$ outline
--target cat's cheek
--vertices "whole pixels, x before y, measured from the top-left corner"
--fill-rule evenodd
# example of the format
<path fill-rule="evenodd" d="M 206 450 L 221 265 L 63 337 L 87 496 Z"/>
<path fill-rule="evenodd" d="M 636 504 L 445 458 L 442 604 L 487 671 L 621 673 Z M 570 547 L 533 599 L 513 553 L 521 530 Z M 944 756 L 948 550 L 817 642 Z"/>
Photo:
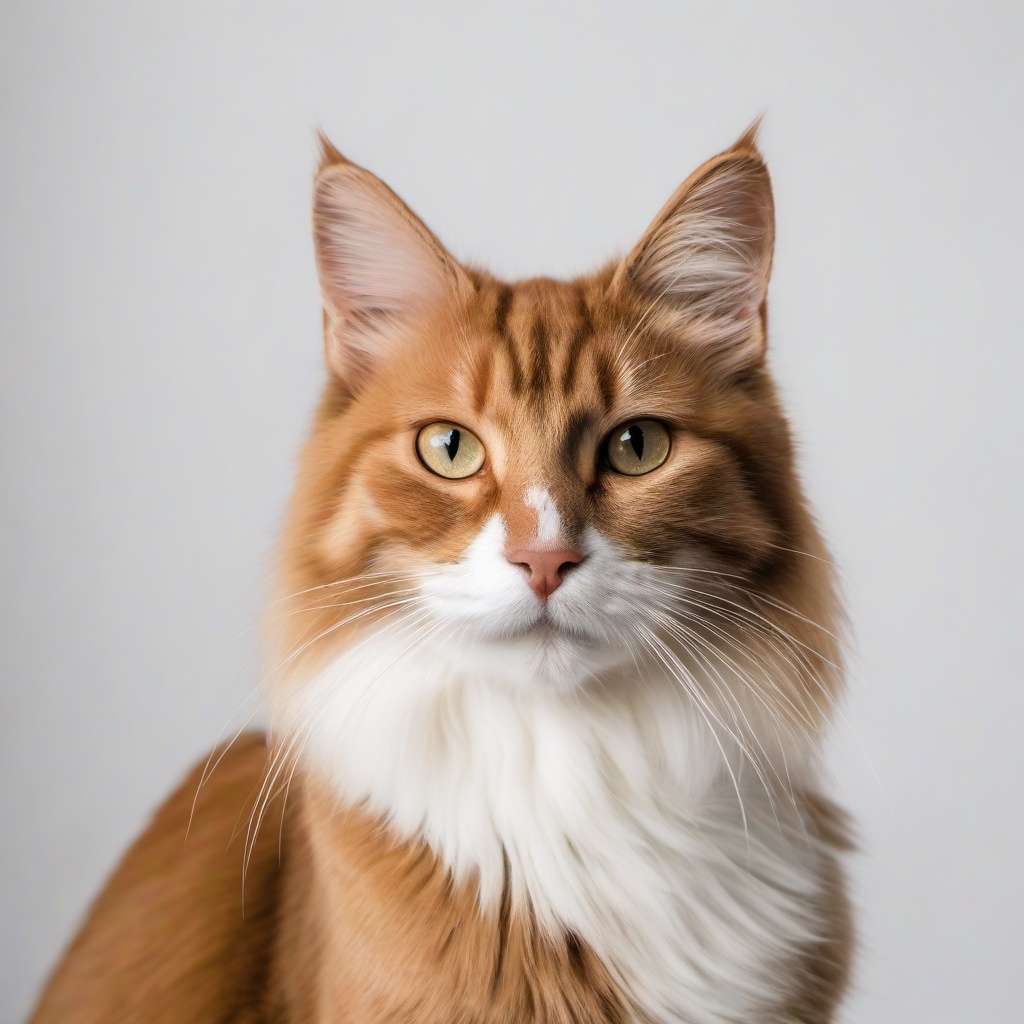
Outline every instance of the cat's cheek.
<path fill-rule="evenodd" d="M 449 563 L 436 565 L 427 573 L 423 586 L 424 597 L 428 607 L 439 617 L 448 616 L 455 626 L 461 626 L 478 635 L 496 635 L 525 626 L 537 612 L 537 604 L 521 572 L 509 563 L 503 554 L 508 532 L 502 516 L 493 513 L 485 522 L 458 557 Z"/>
<path fill-rule="evenodd" d="M 457 561 L 483 526 L 491 503 L 487 487 L 474 481 L 460 481 L 456 484 L 436 484 L 422 479 L 422 469 L 405 470 L 388 466 L 367 482 L 366 489 L 377 512 L 381 541 L 416 552 L 425 570 L 436 564 Z"/>
<path fill-rule="evenodd" d="M 774 529 L 734 466 L 719 454 L 703 452 L 700 457 L 677 461 L 647 477 L 610 479 L 594 512 L 595 527 L 629 557 L 645 563 L 668 565 L 711 558 L 717 563 L 726 563 L 734 571 L 756 560 L 775 538 Z"/>
<path fill-rule="evenodd" d="M 319 533 L 315 547 L 316 558 L 328 577 L 332 579 L 356 576 L 365 571 L 369 554 L 374 548 L 373 538 L 381 533 L 384 526 L 380 511 L 370 495 L 361 490 L 339 506 L 326 522 Z"/>
<path fill-rule="evenodd" d="M 588 535 L 597 539 L 596 544 L 606 558 L 621 560 L 650 560 L 656 542 L 664 534 L 664 526 L 657 510 L 660 497 L 656 489 L 631 482 L 606 488 L 599 503 L 593 510 Z"/>

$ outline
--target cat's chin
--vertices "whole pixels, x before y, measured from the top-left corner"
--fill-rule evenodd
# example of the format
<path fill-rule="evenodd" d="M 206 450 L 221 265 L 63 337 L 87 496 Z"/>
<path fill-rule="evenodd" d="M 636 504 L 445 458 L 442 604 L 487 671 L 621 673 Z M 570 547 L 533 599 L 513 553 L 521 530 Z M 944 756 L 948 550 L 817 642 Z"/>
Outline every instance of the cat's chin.
<path fill-rule="evenodd" d="M 479 639 L 462 652 L 468 668 L 475 669 L 515 689 L 535 692 L 566 693 L 576 692 L 618 660 L 613 652 L 594 638 L 578 632 L 566 630 L 545 618 L 528 627 L 513 632 Z"/>

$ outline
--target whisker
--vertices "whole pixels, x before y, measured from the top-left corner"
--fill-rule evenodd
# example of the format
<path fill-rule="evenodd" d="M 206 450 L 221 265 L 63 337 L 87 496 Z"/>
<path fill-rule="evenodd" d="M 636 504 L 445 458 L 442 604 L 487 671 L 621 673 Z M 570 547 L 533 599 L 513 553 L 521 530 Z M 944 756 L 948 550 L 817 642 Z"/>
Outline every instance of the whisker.
<path fill-rule="evenodd" d="M 243 886 L 245 872 L 267 809 L 275 796 L 282 792 L 285 787 L 273 789 L 287 766 L 291 765 L 287 785 L 289 785 L 299 762 L 313 724 L 317 718 L 316 708 L 308 718 L 306 728 L 293 733 L 285 746 L 276 752 L 250 816 L 246 837 L 246 850 L 243 871 Z M 409 650 L 400 650 L 399 654 L 379 672 L 374 681 L 376 685 L 372 691 L 365 694 L 349 712 L 349 718 L 354 718 L 367 702 L 379 689 L 382 680 L 396 663 L 409 654 Z M 420 625 L 428 613 L 414 609 L 390 624 L 398 627 L 398 635 Z M 359 644 L 352 650 L 358 654 Z M 436 625 L 443 626 L 443 621 Z"/>
<path fill-rule="evenodd" d="M 355 576 L 347 577 L 301 590 L 278 597 L 268 602 L 267 607 L 291 600 L 308 594 L 327 589 L 344 587 L 350 588 L 357 583 L 367 586 L 377 585 L 381 579 L 391 579 L 397 582 L 415 582 L 426 578 L 431 574 L 423 569 L 412 572 L 401 573 L 394 571 L 386 571 L 370 573 L 361 573 Z"/>
<path fill-rule="evenodd" d="M 837 643 L 846 646 L 847 642 L 844 637 L 835 633 L 823 624 L 810 618 L 787 603 L 741 585 L 750 582 L 743 576 L 718 570 L 684 566 L 661 566 L 650 566 L 658 573 L 697 573 L 713 576 L 734 582 L 727 584 L 730 590 L 742 593 L 756 600 L 765 602 L 779 610 L 811 626 Z"/>
<path fill-rule="evenodd" d="M 214 761 L 214 755 L 223 737 L 224 728 L 220 734 L 205 762 L 193 799 L 185 832 L 184 843 L 187 843 L 202 788 L 209 780 L 231 748 L 248 726 L 259 710 L 257 706 L 248 716 Z M 251 700 L 256 694 L 256 690 L 252 690 L 242 701 L 231 717 L 238 713 L 247 701 Z"/>
<path fill-rule="evenodd" d="M 348 601 L 333 602 L 324 604 L 306 605 L 281 612 L 272 618 L 264 620 L 268 623 L 281 621 L 283 619 L 307 613 L 318 611 L 331 611 L 357 604 L 378 601 L 401 595 L 419 593 L 420 587 L 408 587 L 381 593 L 376 592 L 353 598 Z M 373 584 L 374 587 L 380 584 Z"/>
<path fill-rule="evenodd" d="M 765 701 L 751 678 L 737 663 L 709 644 L 693 630 L 671 619 L 662 623 L 683 645 L 685 649 L 699 659 L 721 681 L 721 688 L 713 678 L 709 680 L 722 700 L 736 707 L 732 714 L 738 730 L 741 726 L 735 715 L 738 710 L 746 729 L 746 734 L 755 743 L 763 756 L 765 763 L 796 807 L 795 796 L 792 791 L 790 775 L 783 742 L 778 731 L 778 712 Z M 727 682 L 711 660 L 712 656 L 728 661 L 745 687 L 757 697 L 768 712 L 770 721 L 779 741 L 779 750 L 786 773 L 786 780 L 782 777 L 773 759 L 768 753 Z M 753 752 L 747 749 L 746 753 L 763 785 L 778 826 L 781 831 L 772 788 L 760 768 L 761 758 L 753 756 Z M 691 641 L 699 644 L 707 653 L 691 648 Z"/>
<path fill-rule="evenodd" d="M 637 631 L 637 636 L 660 661 L 673 677 L 683 686 L 684 690 L 697 700 L 697 709 L 703 718 L 715 743 L 719 748 L 724 764 L 732 782 L 738 801 L 745 833 L 749 847 L 749 835 L 746 811 L 737 777 L 717 731 L 705 711 L 705 707 L 742 750 L 742 744 L 738 742 L 729 729 L 720 720 L 704 699 L 702 699 L 694 688 L 696 682 L 672 653 L 655 635 L 638 623 L 631 623 L 633 630 Z M 681 678 L 666 659 L 662 651 L 669 654 L 683 673 Z"/>
<path fill-rule="evenodd" d="M 739 653 L 749 655 L 756 664 L 761 660 L 760 655 L 740 639 L 727 631 L 719 629 L 708 619 L 698 616 L 696 621 L 732 647 Z M 786 702 L 794 713 L 805 721 L 812 733 L 819 731 L 817 725 L 806 715 L 806 711 L 798 706 L 778 685 L 769 672 L 765 674 L 765 683 L 771 686 Z M 691 601 L 687 599 L 685 604 L 716 614 L 723 614 L 716 608 L 698 601 Z M 798 672 L 803 680 L 803 672 L 782 650 L 775 647 L 794 671 Z M 740 625 L 752 625 L 731 613 L 725 613 L 723 617 Z M 774 644 L 776 637 L 766 634 L 759 634 Z M 683 595 L 667 595 L 679 601 L 684 599 Z M 752 623 L 753 628 L 760 629 L 757 623 Z M 811 671 L 811 666 L 805 664 L 804 668 Z M 735 670 L 740 671 L 740 667 L 734 663 Z M 759 697 L 760 693 L 754 688 Z"/>
<path fill-rule="evenodd" d="M 842 671 L 841 667 L 815 648 L 793 636 L 778 623 L 756 610 L 717 593 L 698 590 L 690 586 L 685 586 L 662 579 L 661 585 L 678 589 L 687 594 L 695 594 L 719 602 L 737 610 L 748 616 L 753 616 L 764 624 L 768 629 L 785 636 L 794 643 L 800 646 L 838 672 Z M 841 639 L 830 632 L 824 626 L 800 615 L 801 620 L 837 642 L 842 643 Z M 764 600 L 763 596 L 752 592 L 747 592 L 754 600 Z"/>

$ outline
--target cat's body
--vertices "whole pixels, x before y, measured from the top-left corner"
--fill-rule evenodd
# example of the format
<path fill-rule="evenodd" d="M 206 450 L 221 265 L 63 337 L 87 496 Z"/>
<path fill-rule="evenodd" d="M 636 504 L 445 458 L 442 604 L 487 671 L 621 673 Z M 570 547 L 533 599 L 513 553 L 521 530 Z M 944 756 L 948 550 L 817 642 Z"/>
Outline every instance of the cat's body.
<path fill-rule="evenodd" d="M 282 558 L 281 599 L 270 628 L 281 670 L 271 692 L 272 759 L 265 765 L 257 741 L 223 759 L 196 814 L 210 827 L 226 826 L 232 799 L 219 796 L 218 773 L 251 774 L 256 808 L 230 864 L 250 845 L 256 916 L 251 925 L 248 1003 L 190 1020 L 261 1020 L 291 1024 L 659 1022 L 829 1022 L 846 980 L 851 935 L 836 857 L 845 844 L 835 813 L 817 794 L 817 745 L 839 685 L 831 572 L 793 474 L 789 436 L 763 365 L 766 290 L 774 229 L 767 174 L 750 133 L 684 183 L 627 259 L 588 279 L 505 284 L 458 264 L 385 186 L 326 146 L 313 207 L 331 378 L 303 462 Z M 129 885 L 116 877 L 43 1001 L 37 1022 L 112 1020 L 75 997 L 82 965 L 107 956 L 109 990 L 145 986 L 141 963 L 119 968 L 103 922 L 131 920 Z M 152 867 L 168 893 L 203 885 L 211 866 L 185 849 L 174 866 Z M 214 943 L 194 982 L 233 990 Z M 214 935 L 239 923 L 219 902 L 203 920 Z M 130 872 L 145 879 L 146 837 Z M 275 799 L 287 782 L 290 800 L 283 822 Z"/>
<path fill-rule="evenodd" d="M 134 1020 L 151 1024 L 266 1024 L 302 1021 L 348 1024 L 406 1021 L 431 1024 L 537 1021 L 600 1024 L 630 1019 L 605 966 L 576 935 L 547 939 L 520 916 L 479 914 L 472 890 L 452 887 L 445 867 L 423 845 L 392 842 L 373 819 L 352 809 L 335 818 L 324 805 L 325 791 L 312 780 L 296 783 L 282 823 L 282 801 L 272 803 L 247 861 L 244 897 L 241 883 L 247 817 L 270 763 L 262 737 L 243 737 L 228 750 L 192 808 L 203 770 L 199 767 L 181 785 L 123 861 L 49 985 L 34 1020 L 82 1024 Z M 818 910 L 829 941 L 787 968 L 793 996 L 779 1020 L 826 1021 L 846 979 L 849 921 L 834 865 L 829 865 Z M 812 831 L 837 850 L 844 843 L 837 823 L 819 800 L 803 806 Z"/>

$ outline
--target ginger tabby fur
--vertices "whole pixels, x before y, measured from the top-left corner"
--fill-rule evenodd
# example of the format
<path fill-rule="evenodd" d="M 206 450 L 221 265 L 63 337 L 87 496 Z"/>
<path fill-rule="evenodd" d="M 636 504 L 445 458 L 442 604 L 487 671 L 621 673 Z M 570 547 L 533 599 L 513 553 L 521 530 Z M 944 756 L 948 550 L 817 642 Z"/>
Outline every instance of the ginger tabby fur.
<path fill-rule="evenodd" d="M 209 778 L 198 768 L 161 809 L 111 878 L 43 994 L 33 1024 L 123 1021 L 270 1024 L 794 1024 L 829 1024 L 846 985 L 853 941 L 839 858 L 848 845 L 842 815 L 817 792 L 817 750 L 841 684 L 833 574 L 794 474 L 791 440 L 764 363 L 767 285 L 775 230 L 770 183 L 752 131 L 685 181 L 626 259 L 572 283 L 538 279 L 509 285 L 457 262 L 393 192 L 324 142 L 313 207 L 329 378 L 301 464 L 279 571 L 280 607 L 268 629 L 280 670 L 271 689 L 271 739 L 250 735 L 215 753 Z M 613 443 L 638 469 L 610 466 Z"/>

